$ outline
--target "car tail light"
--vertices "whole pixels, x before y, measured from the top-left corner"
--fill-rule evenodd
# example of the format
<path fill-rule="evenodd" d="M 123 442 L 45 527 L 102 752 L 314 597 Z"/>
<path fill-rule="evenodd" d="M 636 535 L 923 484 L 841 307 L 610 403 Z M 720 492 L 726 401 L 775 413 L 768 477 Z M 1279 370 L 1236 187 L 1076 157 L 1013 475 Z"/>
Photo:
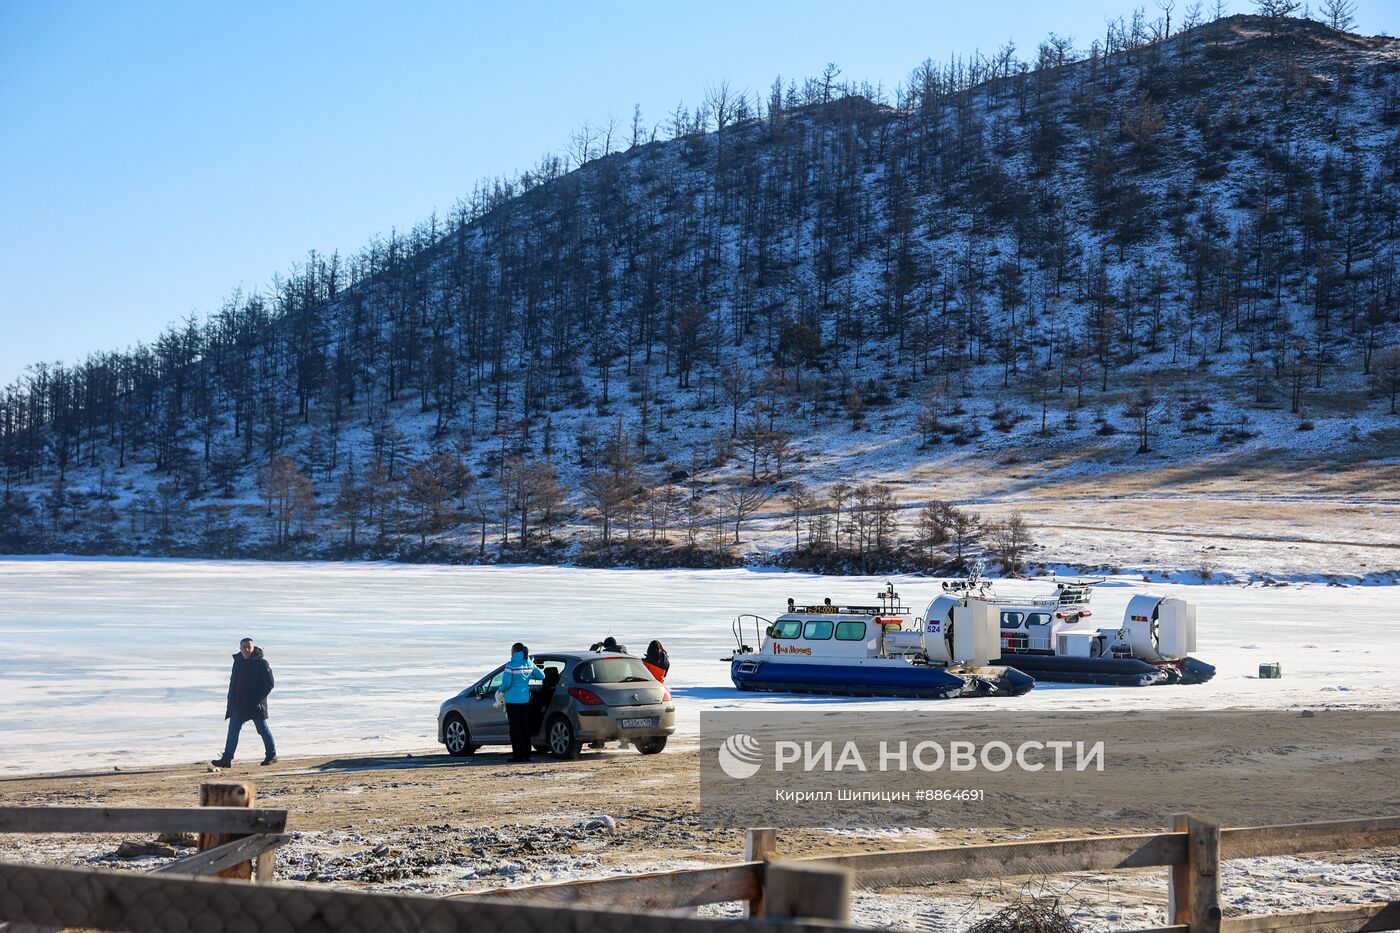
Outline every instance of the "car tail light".
<path fill-rule="evenodd" d="M 567 692 L 572 697 L 585 705 L 593 706 L 600 705 L 604 705 L 604 701 L 594 692 L 586 688 L 578 687 L 570 687 Z"/>
<path fill-rule="evenodd" d="M 672 702 L 672 695 L 668 687 L 663 687 L 663 693 L 662 702 L 667 703 Z"/>

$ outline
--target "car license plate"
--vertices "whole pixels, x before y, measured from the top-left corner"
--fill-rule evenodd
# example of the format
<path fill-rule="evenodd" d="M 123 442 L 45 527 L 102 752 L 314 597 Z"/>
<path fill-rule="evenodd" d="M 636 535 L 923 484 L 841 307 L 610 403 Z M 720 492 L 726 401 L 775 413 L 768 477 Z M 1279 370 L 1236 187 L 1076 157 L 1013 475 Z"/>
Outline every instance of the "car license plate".
<path fill-rule="evenodd" d="M 649 728 L 657 726 L 657 718 L 653 717 L 645 718 L 627 718 L 620 721 L 621 728 Z"/>

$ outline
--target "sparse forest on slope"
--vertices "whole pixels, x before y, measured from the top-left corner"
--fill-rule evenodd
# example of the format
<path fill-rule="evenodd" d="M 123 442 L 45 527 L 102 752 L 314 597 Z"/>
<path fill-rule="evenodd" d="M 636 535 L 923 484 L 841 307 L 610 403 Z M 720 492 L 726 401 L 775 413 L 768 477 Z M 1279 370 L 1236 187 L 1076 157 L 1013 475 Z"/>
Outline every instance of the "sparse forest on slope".
<path fill-rule="evenodd" d="M 446 217 L 372 243 L 351 260 L 313 254 L 263 293 L 233 296 L 215 314 L 171 328 L 152 344 L 66 366 L 36 365 L 0 395 L 0 548 L 6 551 L 722 563 L 737 559 L 754 518 L 783 522 L 783 560 L 812 567 L 946 566 L 987 550 L 1012 567 L 1026 558 L 1029 532 L 1016 519 L 989 524 L 913 479 L 921 466 L 1040 462 L 1065 475 L 1087 475 L 1113 457 L 1135 469 L 1280 447 L 1301 458 L 1395 458 L 1399 433 L 1400 42 L 1276 16 L 1177 24 L 1136 14 L 1084 49 L 1052 35 L 1026 63 L 1009 46 L 994 56 L 919 67 L 893 96 L 841 83 L 838 69 L 755 96 L 720 86 L 667 120 L 665 140 L 643 127 L 578 131 L 568 159 L 550 157 L 515 180 L 482 186 Z"/>

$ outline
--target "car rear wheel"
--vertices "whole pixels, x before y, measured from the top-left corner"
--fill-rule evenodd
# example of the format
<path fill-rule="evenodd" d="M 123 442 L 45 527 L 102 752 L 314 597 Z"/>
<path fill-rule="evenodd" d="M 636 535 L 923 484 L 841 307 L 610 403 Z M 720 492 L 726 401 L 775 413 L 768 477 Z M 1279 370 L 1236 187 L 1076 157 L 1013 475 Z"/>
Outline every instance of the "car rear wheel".
<path fill-rule="evenodd" d="M 449 754 L 455 757 L 462 757 L 474 754 L 479 746 L 472 744 L 469 730 L 465 721 L 460 715 L 453 713 L 448 716 L 444 723 L 444 743 Z"/>
<path fill-rule="evenodd" d="M 659 736 L 635 740 L 633 744 L 636 749 L 642 754 L 647 755 L 652 755 L 661 753 L 666 748 L 668 736 Z"/>
<path fill-rule="evenodd" d="M 574 728 L 568 719 L 561 715 L 557 715 L 550 720 L 547 731 L 547 738 L 550 752 L 557 757 L 566 760 L 578 759 L 583 744 L 576 739 Z"/>

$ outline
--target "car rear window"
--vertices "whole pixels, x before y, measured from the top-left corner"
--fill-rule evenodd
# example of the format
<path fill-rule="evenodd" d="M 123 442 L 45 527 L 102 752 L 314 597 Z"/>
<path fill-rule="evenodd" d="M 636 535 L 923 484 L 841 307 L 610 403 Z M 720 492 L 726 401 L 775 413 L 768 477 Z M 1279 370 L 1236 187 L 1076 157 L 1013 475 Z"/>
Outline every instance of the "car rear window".
<path fill-rule="evenodd" d="M 582 663 L 575 668 L 574 679 L 580 683 L 593 683 L 604 684 L 651 681 L 654 679 L 640 660 L 632 657 L 610 657 Z"/>

